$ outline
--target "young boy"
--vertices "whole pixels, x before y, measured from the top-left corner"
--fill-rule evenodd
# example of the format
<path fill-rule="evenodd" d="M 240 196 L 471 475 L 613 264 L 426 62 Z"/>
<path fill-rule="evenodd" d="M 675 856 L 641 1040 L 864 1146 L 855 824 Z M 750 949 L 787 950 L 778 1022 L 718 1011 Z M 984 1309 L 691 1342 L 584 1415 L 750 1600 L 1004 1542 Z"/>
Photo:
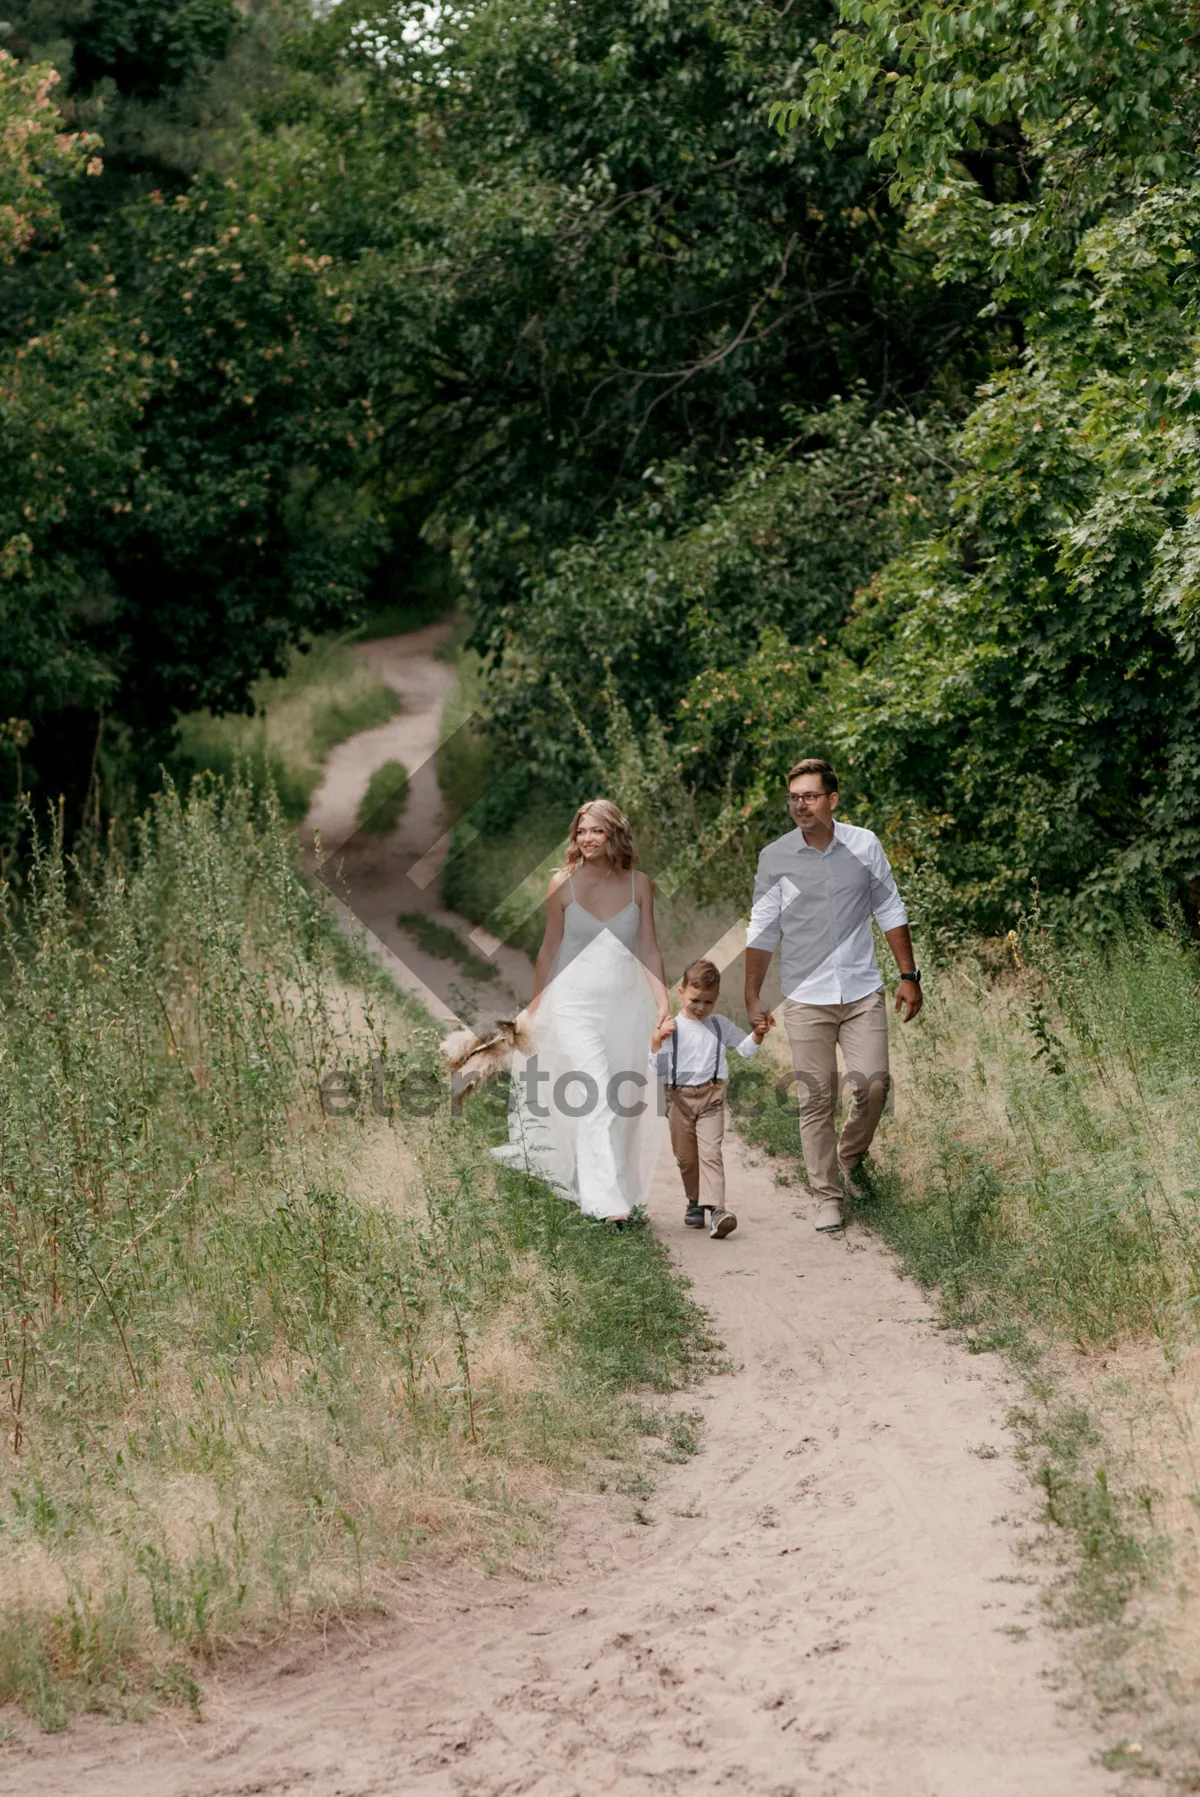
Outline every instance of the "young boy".
<path fill-rule="evenodd" d="M 710 1237 L 721 1240 L 737 1227 L 736 1215 L 725 1207 L 722 1143 L 725 1118 L 726 1047 L 733 1046 L 743 1057 L 753 1057 L 771 1024 L 765 1017 L 750 1035 L 725 1016 L 711 1016 L 720 991 L 720 971 L 711 961 L 700 959 L 686 967 L 678 989 L 682 1004 L 681 1014 L 658 1025 L 651 1038 L 651 1067 L 666 1083 L 667 1113 L 672 1148 L 682 1176 L 686 1200 L 685 1225 L 705 1228 L 707 1210 Z"/>

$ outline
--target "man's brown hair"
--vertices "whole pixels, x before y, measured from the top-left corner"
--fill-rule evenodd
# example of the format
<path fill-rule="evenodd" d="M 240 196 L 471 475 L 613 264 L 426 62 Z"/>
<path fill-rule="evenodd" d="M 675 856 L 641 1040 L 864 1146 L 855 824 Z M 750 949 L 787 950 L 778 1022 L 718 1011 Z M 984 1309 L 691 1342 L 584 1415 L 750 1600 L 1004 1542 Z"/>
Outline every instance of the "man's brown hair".
<path fill-rule="evenodd" d="M 835 770 L 828 762 L 819 758 L 807 758 L 797 763 L 788 774 L 787 781 L 789 788 L 793 780 L 802 775 L 812 775 L 821 777 L 823 792 L 827 795 L 839 790 L 838 780 Z"/>
<path fill-rule="evenodd" d="M 697 959 L 688 965 L 684 970 L 680 983 L 684 987 L 691 985 L 703 992 L 719 990 L 721 978 L 720 971 L 712 961 L 705 959 Z"/>

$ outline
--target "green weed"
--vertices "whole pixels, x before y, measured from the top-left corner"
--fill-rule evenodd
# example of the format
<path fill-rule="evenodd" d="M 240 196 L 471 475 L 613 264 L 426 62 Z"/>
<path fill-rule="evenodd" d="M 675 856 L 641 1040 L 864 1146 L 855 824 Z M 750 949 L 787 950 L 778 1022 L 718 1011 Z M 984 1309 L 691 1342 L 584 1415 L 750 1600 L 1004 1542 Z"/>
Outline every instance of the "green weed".
<path fill-rule="evenodd" d="M 497 976 L 497 967 L 471 951 L 453 929 L 421 913 L 404 912 L 398 915 L 397 922 L 413 939 L 422 950 L 440 959 L 451 960 L 469 976 L 477 980 L 494 980 Z"/>
<path fill-rule="evenodd" d="M 371 834 L 389 834 L 397 825 L 407 802 L 409 790 L 408 772 L 400 762 L 392 760 L 383 763 L 372 772 L 365 792 L 358 805 L 356 821 L 359 830 Z"/>

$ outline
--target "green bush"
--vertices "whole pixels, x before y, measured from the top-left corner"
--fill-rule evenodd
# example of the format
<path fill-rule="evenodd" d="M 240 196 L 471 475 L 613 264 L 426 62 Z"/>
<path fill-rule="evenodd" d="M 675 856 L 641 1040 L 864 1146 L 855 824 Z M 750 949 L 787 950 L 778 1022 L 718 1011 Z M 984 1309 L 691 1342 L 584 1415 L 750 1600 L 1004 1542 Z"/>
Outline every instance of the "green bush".
<path fill-rule="evenodd" d="M 373 770 L 365 792 L 358 805 L 356 817 L 357 828 L 368 834 L 389 834 L 397 825 L 407 803 L 409 792 L 408 772 L 400 762 L 391 760 L 381 764 Z"/>

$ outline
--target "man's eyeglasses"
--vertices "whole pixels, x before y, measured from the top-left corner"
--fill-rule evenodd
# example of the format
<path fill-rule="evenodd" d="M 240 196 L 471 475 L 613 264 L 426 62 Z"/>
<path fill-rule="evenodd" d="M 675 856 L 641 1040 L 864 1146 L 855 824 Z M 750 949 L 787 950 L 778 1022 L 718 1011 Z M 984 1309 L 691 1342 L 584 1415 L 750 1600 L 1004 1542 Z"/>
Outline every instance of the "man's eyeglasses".
<path fill-rule="evenodd" d="M 816 792 L 803 792 L 799 793 L 789 792 L 787 801 L 790 808 L 814 803 L 828 796 L 823 790 Z"/>

